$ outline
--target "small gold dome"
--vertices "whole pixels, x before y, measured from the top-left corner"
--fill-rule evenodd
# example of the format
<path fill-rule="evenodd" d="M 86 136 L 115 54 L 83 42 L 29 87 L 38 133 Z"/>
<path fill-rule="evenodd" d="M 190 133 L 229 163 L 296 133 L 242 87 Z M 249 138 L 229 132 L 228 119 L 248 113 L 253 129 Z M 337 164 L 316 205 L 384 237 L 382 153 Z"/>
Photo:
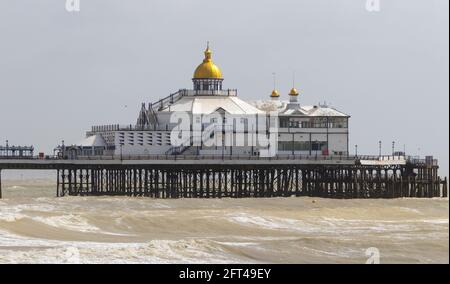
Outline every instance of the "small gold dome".
<path fill-rule="evenodd" d="M 280 97 L 280 96 L 277 90 L 273 90 L 271 94 L 272 99 L 273 98 L 278 97 Z"/>
<path fill-rule="evenodd" d="M 212 61 L 212 52 L 208 44 L 207 48 L 204 53 L 205 54 L 205 58 L 201 64 L 197 67 L 194 73 L 194 79 L 222 79 L 222 75 L 221 71 Z"/>
<path fill-rule="evenodd" d="M 298 89 L 292 88 L 289 94 L 291 96 L 298 96 L 299 94 L 300 93 L 296 90 Z"/>

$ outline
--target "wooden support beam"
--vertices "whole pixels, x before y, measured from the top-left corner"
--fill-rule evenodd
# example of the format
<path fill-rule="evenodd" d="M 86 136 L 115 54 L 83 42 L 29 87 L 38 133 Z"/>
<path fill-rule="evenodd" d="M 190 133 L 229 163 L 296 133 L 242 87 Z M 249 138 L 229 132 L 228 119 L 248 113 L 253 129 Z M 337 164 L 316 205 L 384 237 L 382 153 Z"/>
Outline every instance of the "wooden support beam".
<path fill-rule="evenodd" d="M 317 166 L 288 165 L 278 166 L 237 166 L 221 168 L 199 165 L 192 165 L 188 167 L 179 167 L 163 168 L 132 165 L 134 166 L 109 167 L 72 166 L 57 169 L 56 192 L 57 197 L 68 195 L 112 195 L 145 196 L 157 198 L 217 198 L 228 197 L 237 198 L 246 197 L 307 196 L 329 198 L 384 198 L 417 197 L 425 198 L 447 196 L 447 181 L 440 178 L 437 171 L 437 167 L 423 166 L 418 166 L 411 169 L 404 166 L 365 166 L 361 165 Z"/>

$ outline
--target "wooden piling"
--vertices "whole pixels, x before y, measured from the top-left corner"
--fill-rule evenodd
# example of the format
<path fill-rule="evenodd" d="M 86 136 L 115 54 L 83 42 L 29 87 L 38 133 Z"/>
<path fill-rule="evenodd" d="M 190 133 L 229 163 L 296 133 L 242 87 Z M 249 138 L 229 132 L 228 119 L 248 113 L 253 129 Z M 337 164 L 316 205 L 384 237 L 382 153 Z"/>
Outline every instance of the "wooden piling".
<path fill-rule="evenodd" d="M 329 198 L 394 198 L 409 197 L 426 198 L 447 196 L 447 178 L 441 180 L 437 172 L 437 167 L 428 168 L 420 165 L 407 166 L 395 165 L 391 166 L 357 165 L 272 165 L 223 165 L 217 166 L 211 165 L 167 166 L 136 165 L 128 166 L 124 165 L 114 166 L 103 165 L 85 166 L 72 166 L 57 168 L 57 188 L 56 196 L 61 197 L 67 195 L 89 195 L 93 196 L 104 195 L 143 196 L 154 198 L 218 198 L 229 197 L 234 198 L 307 196 Z M 0 188 L 1 186 L 1 170 L 0 172 Z"/>

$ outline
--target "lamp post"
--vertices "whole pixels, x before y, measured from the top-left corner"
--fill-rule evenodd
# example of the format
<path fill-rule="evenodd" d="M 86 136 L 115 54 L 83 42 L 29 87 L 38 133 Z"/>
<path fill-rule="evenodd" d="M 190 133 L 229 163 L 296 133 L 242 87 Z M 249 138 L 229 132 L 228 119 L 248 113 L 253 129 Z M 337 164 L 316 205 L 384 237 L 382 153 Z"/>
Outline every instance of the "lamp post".
<path fill-rule="evenodd" d="M 379 144 L 379 157 L 381 157 L 382 142 L 380 139 Z"/>
<path fill-rule="evenodd" d="M 251 156 L 255 155 L 254 154 L 254 126 L 252 123 L 252 127 L 251 134 L 252 132 L 251 139 Z"/>
<path fill-rule="evenodd" d="M 294 135 L 296 134 L 292 133 L 292 141 L 291 145 L 292 149 L 292 154 L 294 157 L 295 153 L 295 137 Z"/>
<path fill-rule="evenodd" d="M 356 143 L 355 148 L 355 157 L 358 157 L 358 146 Z"/>
<path fill-rule="evenodd" d="M 394 156 L 395 150 L 395 141 L 393 141 L 392 144 L 392 156 Z"/>
<path fill-rule="evenodd" d="M 222 142 L 222 160 L 224 160 L 225 150 L 225 122 L 226 121 L 222 120 L 222 133 L 221 137 L 222 141 L 221 144 Z"/>
<path fill-rule="evenodd" d="M 6 140 L 6 155 L 8 158 L 9 154 L 9 142 L 10 141 Z"/>
<path fill-rule="evenodd" d="M 315 140 L 315 145 L 316 149 L 315 154 L 316 159 L 317 159 L 319 146 L 318 141 L 319 140 Z"/>
<path fill-rule="evenodd" d="M 120 144 L 120 159 L 122 162 L 123 158 L 123 154 L 122 150 L 123 146 L 124 145 Z"/>

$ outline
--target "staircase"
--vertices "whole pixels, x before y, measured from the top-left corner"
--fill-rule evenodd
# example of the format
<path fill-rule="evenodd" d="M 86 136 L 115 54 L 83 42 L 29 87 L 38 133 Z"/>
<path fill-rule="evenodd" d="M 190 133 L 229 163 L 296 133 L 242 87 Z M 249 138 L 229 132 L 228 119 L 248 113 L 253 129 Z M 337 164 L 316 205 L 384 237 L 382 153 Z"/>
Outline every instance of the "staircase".
<path fill-rule="evenodd" d="M 174 103 L 187 94 L 181 90 L 180 90 L 160 100 L 155 103 L 150 103 L 147 110 L 145 107 L 145 104 L 142 104 L 142 108 L 137 121 L 137 126 L 141 128 L 151 128 L 151 126 L 155 126 L 159 124 L 157 116 L 157 112 L 161 110 Z"/>
<path fill-rule="evenodd" d="M 186 139 L 182 144 L 181 142 L 181 146 L 174 146 L 165 152 L 166 155 L 179 155 L 183 154 L 186 150 L 190 148 L 192 143 L 191 142 L 191 137 L 188 138 L 190 139 Z"/>
<path fill-rule="evenodd" d="M 192 148 L 192 139 L 193 138 L 189 137 L 190 138 L 183 142 L 181 146 L 174 146 L 167 150 L 165 154 L 168 155 L 180 155 L 186 152 L 187 150 Z M 219 128 L 221 129 L 221 125 L 209 124 L 202 132 L 202 142 L 204 143 L 210 141 L 211 139 L 215 139 L 215 130 Z"/>

